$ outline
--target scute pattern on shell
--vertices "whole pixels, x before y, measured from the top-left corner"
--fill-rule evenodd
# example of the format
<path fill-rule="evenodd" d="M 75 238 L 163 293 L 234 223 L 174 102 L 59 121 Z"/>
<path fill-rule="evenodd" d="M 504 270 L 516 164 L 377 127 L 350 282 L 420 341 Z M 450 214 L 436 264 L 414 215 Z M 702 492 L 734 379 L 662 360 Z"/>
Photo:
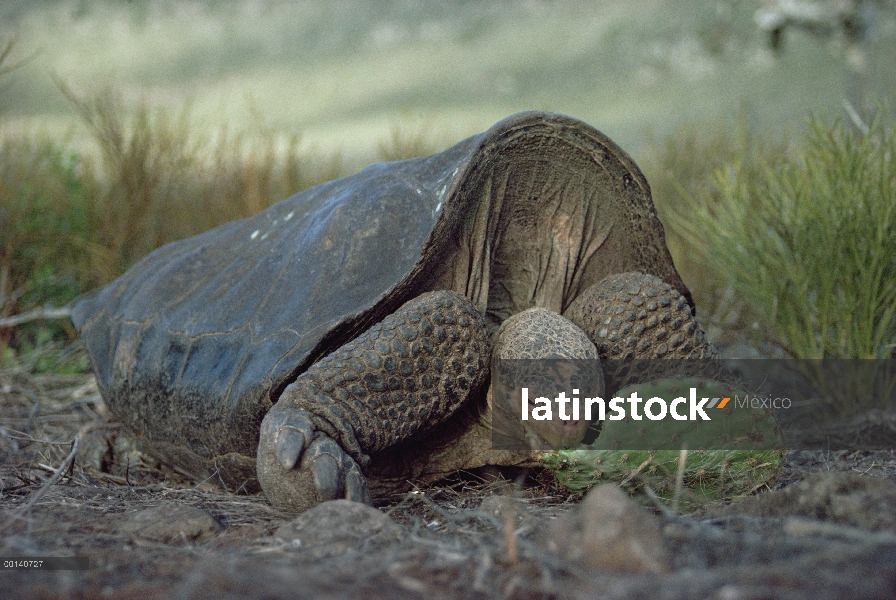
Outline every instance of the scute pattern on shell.
<path fill-rule="evenodd" d="M 667 358 L 678 359 L 715 357 L 715 351 L 705 338 L 703 330 L 695 319 L 687 302 L 681 293 L 657 277 L 636 272 L 608 276 L 584 291 L 568 308 L 564 315 L 585 331 L 598 348 L 601 358 L 617 360 Z"/>
<path fill-rule="evenodd" d="M 484 321 L 467 298 L 457 292 L 438 291 L 424 294 L 412 300 L 355 339 L 318 361 L 285 390 L 280 400 L 312 415 L 317 428 L 340 443 L 347 450 L 355 445 L 348 441 L 353 437 L 364 453 L 379 451 L 433 427 L 445 419 L 483 385 L 488 372 L 489 345 Z M 364 457 L 352 457 L 364 464 Z"/>

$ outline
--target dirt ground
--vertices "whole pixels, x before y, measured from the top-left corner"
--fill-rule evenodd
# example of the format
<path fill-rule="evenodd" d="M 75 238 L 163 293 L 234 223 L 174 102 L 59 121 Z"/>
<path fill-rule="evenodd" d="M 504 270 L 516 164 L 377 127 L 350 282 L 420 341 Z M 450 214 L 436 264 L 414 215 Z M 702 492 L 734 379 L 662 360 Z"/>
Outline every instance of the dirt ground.
<path fill-rule="evenodd" d="M 295 519 L 270 507 L 263 497 L 225 493 L 211 481 L 197 483 L 181 479 L 123 447 L 117 449 L 125 464 L 104 464 L 105 443 L 120 431 L 108 418 L 91 376 L 40 376 L 0 370 L 0 556 L 88 556 L 88 571 L 1 570 L 0 587 L 4 598 L 276 598 L 605 598 L 712 599 L 809 598 L 815 599 L 896 598 L 896 452 L 789 453 L 776 483 L 749 496 L 684 515 L 648 499 L 649 491 L 631 500 L 611 485 L 598 487 L 584 500 L 563 495 L 542 476 L 540 483 L 524 486 L 467 479 L 414 491 L 375 509 L 341 501 L 326 503 Z"/>

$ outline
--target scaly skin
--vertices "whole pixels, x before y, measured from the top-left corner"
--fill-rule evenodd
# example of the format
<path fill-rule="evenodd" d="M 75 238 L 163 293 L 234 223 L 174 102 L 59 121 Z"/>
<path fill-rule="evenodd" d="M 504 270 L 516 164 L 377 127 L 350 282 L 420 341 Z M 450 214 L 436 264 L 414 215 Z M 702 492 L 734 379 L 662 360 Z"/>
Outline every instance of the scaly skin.
<path fill-rule="evenodd" d="M 634 272 L 608 276 L 586 290 L 569 306 L 564 315 L 588 334 L 597 346 L 602 359 L 669 359 L 712 358 L 714 353 L 682 294 L 655 276 Z"/>
<path fill-rule="evenodd" d="M 339 497 L 369 502 L 370 495 L 364 474 L 370 455 L 398 447 L 413 452 L 415 440 L 424 440 L 427 432 L 442 423 L 482 388 L 488 375 L 489 346 L 485 322 L 466 297 L 456 292 L 441 291 L 422 294 L 352 341 L 314 364 L 287 388 L 263 420 L 257 456 L 257 476 L 266 495 L 274 505 L 290 512 L 301 512 L 322 501 Z M 649 349 L 648 356 L 710 355 L 711 351 L 682 296 L 657 278 L 636 272 L 607 278 L 585 292 L 581 308 L 568 310 L 589 327 L 583 332 L 572 322 L 546 309 L 531 309 L 508 318 L 495 338 L 496 358 L 596 358 L 605 336 L 597 317 L 604 313 L 629 337 L 622 348 Z M 539 430 L 524 433 L 552 441 L 547 446 L 574 447 L 585 430 L 585 422 L 574 431 Z M 618 309 L 626 303 L 634 308 L 629 313 Z M 456 443 L 467 443 L 461 432 Z M 489 464 L 488 453 L 479 458 Z M 575 310 L 599 313 L 592 316 Z"/>
<path fill-rule="evenodd" d="M 655 276 L 636 272 L 628 272 L 609 276 L 583 291 L 567 309 L 564 315 L 583 330 L 596 345 L 603 365 L 608 390 L 613 391 L 637 382 L 668 376 L 667 365 L 652 365 L 649 361 L 655 359 L 711 359 L 716 357 L 715 350 L 705 338 L 704 332 L 694 317 L 685 298 L 679 291 Z M 698 366 L 706 368 L 702 375 L 713 377 L 717 371 L 708 360 Z M 694 373 L 692 364 L 682 375 Z M 632 361 L 637 361 L 635 371 L 631 371 Z"/>
<path fill-rule="evenodd" d="M 453 291 L 428 292 L 413 300 L 351 342 L 319 361 L 289 386 L 263 420 L 257 458 L 258 479 L 272 504 L 290 512 L 301 512 L 319 502 L 338 497 L 370 502 L 363 471 L 370 455 L 422 434 L 440 424 L 482 387 L 486 379 L 489 348 L 484 320 L 465 297 Z"/>

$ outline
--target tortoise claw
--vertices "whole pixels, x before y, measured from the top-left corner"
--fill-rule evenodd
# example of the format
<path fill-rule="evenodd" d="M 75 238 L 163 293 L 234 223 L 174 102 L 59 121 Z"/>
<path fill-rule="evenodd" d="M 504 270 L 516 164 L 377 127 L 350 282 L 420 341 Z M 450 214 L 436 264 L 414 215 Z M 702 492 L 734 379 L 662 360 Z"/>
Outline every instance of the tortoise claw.
<path fill-rule="evenodd" d="M 305 435 L 300 431 L 290 429 L 288 430 L 282 430 L 277 439 L 276 450 L 278 460 L 283 468 L 290 471 L 295 465 L 305 446 Z"/>
<path fill-rule="evenodd" d="M 273 440 L 278 461 L 284 469 L 289 470 L 294 468 L 308 443 L 312 440 L 314 430 L 312 422 L 308 415 L 300 411 L 289 411 L 283 410 L 270 415 L 263 420 L 261 436 L 266 439 Z"/>
<path fill-rule="evenodd" d="M 331 438 L 320 435 L 312 444 L 308 451 L 314 473 L 314 483 L 319 499 L 325 501 L 342 497 L 349 500 L 371 503 L 370 496 L 366 480 L 363 476 L 357 463 Z"/>
<path fill-rule="evenodd" d="M 372 505 L 372 499 L 369 490 L 366 478 L 362 474 L 356 463 L 350 466 L 346 474 L 345 491 L 345 499 Z"/>
<path fill-rule="evenodd" d="M 341 471 L 337 453 L 342 453 L 333 440 L 327 437 L 321 437 L 312 444 L 311 454 L 314 477 L 314 484 L 320 501 L 327 501 L 337 498 L 343 487 L 344 478 Z"/>

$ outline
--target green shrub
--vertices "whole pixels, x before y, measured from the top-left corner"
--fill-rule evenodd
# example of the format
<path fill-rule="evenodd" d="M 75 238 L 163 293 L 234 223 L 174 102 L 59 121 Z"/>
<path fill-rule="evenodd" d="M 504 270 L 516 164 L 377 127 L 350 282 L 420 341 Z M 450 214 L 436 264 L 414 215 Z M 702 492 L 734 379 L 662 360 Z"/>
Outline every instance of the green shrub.
<path fill-rule="evenodd" d="M 694 238 L 687 226 L 692 212 L 709 211 L 713 216 L 720 199 L 720 191 L 716 183 L 718 173 L 727 172 L 736 165 L 743 177 L 750 178 L 763 174 L 766 164 L 784 161 L 793 152 L 788 138 L 773 139 L 766 133 L 759 133 L 748 126 L 746 116 L 732 123 L 693 123 L 679 126 L 673 134 L 658 142 L 648 145 L 649 151 L 640 161 L 650 183 L 655 204 L 666 230 L 667 244 L 678 268 L 694 296 L 700 319 L 711 339 L 722 342 L 745 338 L 754 343 L 761 343 L 762 332 L 752 327 L 755 319 L 745 302 L 735 294 L 728 278 L 705 260 L 705 245 L 702 238 Z"/>
<path fill-rule="evenodd" d="M 666 217 L 679 238 L 688 239 L 689 250 L 750 309 L 751 314 L 789 355 L 799 358 L 869 358 L 889 356 L 892 343 L 896 340 L 896 140 L 892 119 L 878 118 L 864 134 L 838 123 L 828 127 L 812 120 L 809 132 L 798 153 L 740 156 L 715 169 L 712 187 L 691 192 L 683 188 L 681 201 L 666 206 Z"/>
<path fill-rule="evenodd" d="M 62 306 L 99 281 L 90 277 L 92 256 L 91 235 L 88 224 L 89 200 L 85 193 L 77 155 L 65 151 L 56 143 L 41 135 L 32 134 L 11 138 L 0 139 L 0 318 L 43 305 Z M 13 353 L 11 347 L 25 353 L 50 338 L 65 339 L 73 334 L 71 325 L 61 320 L 41 323 L 31 323 L 15 328 L 0 329 L 0 365 Z"/>
<path fill-rule="evenodd" d="M 63 304 L 85 289 L 86 281 L 75 281 L 71 276 L 80 270 L 86 255 L 84 240 L 88 237 L 87 201 L 79 174 L 77 156 L 66 152 L 54 142 L 41 136 L 34 135 L 0 140 L 0 314 L 8 314 L 20 306 L 47 302 Z"/>

